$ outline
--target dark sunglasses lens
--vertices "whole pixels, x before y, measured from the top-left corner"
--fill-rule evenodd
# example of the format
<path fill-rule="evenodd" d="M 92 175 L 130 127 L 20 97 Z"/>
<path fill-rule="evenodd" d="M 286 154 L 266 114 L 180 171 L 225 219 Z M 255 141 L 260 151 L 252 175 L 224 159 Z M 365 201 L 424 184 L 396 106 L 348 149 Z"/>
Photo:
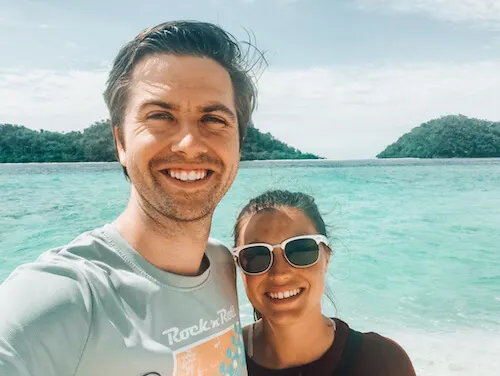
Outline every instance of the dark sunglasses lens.
<path fill-rule="evenodd" d="M 268 248 L 261 246 L 251 246 L 240 251 L 239 256 L 239 260 L 241 268 L 245 271 L 249 273 L 260 273 L 266 270 L 269 266 L 271 262 L 271 255 Z"/>
<path fill-rule="evenodd" d="M 311 239 L 299 239 L 291 241 L 287 244 L 285 248 L 285 252 L 286 256 L 291 263 L 297 266 L 305 267 L 314 264 L 318 260 L 319 254 L 319 247 L 315 240 Z"/>

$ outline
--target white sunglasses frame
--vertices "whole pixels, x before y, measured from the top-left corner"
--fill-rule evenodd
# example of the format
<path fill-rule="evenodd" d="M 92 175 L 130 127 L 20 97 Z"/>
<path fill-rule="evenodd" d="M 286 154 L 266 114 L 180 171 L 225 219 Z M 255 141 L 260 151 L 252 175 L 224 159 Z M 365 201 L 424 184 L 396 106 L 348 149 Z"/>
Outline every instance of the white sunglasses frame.
<path fill-rule="evenodd" d="M 320 260 L 321 256 L 321 250 L 318 254 L 318 257 L 315 262 L 309 265 L 305 266 L 300 266 L 293 263 L 289 260 L 286 254 L 285 249 L 286 245 L 291 242 L 295 240 L 306 239 L 311 239 L 315 241 L 318 246 L 322 243 L 329 247 L 328 240 L 326 236 L 318 234 L 310 234 L 306 235 L 302 235 L 293 237 L 286 239 L 282 242 L 280 244 L 272 245 L 268 243 L 252 243 L 233 248 L 232 251 L 235 261 L 240 268 L 245 274 L 254 276 L 259 275 L 265 274 L 271 269 L 274 262 L 274 248 L 280 248 L 283 250 L 283 254 L 287 262 L 293 267 L 301 269 L 308 268 L 313 266 Z M 242 268 L 239 259 L 239 255 L 241 251 L 245 249 L 254 246 L 260 246 L 264 247 L 268 249 L 270 254 L 270 261 L 269 265 L 265 270 L 261 272 L 255 273 L 248 272 Z"/>

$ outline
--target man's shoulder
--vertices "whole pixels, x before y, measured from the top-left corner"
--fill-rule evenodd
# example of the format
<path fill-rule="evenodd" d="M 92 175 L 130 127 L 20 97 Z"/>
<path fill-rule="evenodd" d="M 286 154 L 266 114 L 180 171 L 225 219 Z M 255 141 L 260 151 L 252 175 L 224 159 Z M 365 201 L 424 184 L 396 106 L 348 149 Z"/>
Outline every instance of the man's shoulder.
<path fill-rule="evenodd" d="M 44 268 L 49 270 L 55 265 L 59 265 L 70 270 L 73 269 L 85 274 L 90 270 L 96 271 L 117 265 L 121 268 L 125 262 L 119 251 L 119 247 L 113 242 L 113 238 L 109 235 L 106 229 L 107 225 L 80 234 L 67 244 L 54 248 L 44 252 L 32 263 L 23 265 L 23 268 Z"/>
<path fill-rule="evenodd" d="M 229 261 L 227 260 L 232 260 L 233 258 L 230 251 L 227 246 L 226 246 L 220 241 L 214 238 L 210 237 L 208 240 L 207 248 L 207 252 L 210 258 L 211 257 L 215 257 L 222 260 Z"/>
<path fill-rule="evenodd" d="M 69 295 L 73 295 L 77 290 L 85 295 L 88 291 L 88 283 L 85 271 L 92 263 L 87 261 L 93 259 L 94 255 L 98 253 L 102 248 L 106 247 L 103 240 L 95 235 L 99 233 L 99 229 L 86 232 L 79 235 L 73 240 L 67 244 L 50 249 L 40 254 L 36 260 L 21 265 L 16 268 L 0 286 L 5 290 L 7 287 L 14 286 L 25 291 L 34 291 L 40 286 L 45 286 L 44 302 L 53 299 L 69 299 Z"/>
<path fill-rule="evenodd" d="M 107 233 L 106 228 L 108 225 L 102 227 L 96 228 L 82 233 L 75 237 L 72 241 L 65 245 L 57 247 L 48 251 L 43 253 L 38 260 L 43 260 L 45 257 L 50 258 L 52 257 L 57 258 L 64 258 L 72 260 L 76 257 L 79 258 L 92 259 L 92 257 L 97 256 L 102 252 L 102 248 L 108 250 L 113 248 L 113 243 L 111 238 Z"/>
<path fill-rule="evenodd" d="M 236 267 L 233 256 L 227 247 L 221 242 L 213 238 L 209 238 L 207 249 L 206 253 L 211 263 L 213 269 L 215 269 L 220 278 L 230 277 L 231 279 L 235 278 L 236 272 Z"/>
<path fill-rule="evenodd" d="M 44 252 L 35 260 L 21 265 L 16 268 L 3 283 L 3 285 L 14 283 L 20 281 L 36 279 L 40 285 L 46 284 L 53 285 L 61 284 L 59 288 L 55 291 L 47 290 L 47 295 L 53 294 L 57 292 L 63 292 L 63 287 L 75 289 L 75 285 L 87 285 L 89 270 L 93 273 L 102 267 L 98 261 L 105 257 L 111 257 L 107 254 L 114 253 L 110 246 L 104 238 L 102 228 L 98 228 L 81 234 L 67 244 L 53 248 Z"/>

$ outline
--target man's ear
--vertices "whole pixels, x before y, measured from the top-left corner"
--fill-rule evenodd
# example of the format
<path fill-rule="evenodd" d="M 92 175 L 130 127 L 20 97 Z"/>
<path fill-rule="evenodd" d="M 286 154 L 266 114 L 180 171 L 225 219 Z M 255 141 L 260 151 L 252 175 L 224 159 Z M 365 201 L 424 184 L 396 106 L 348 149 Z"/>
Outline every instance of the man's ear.
<path fill-rule="evenodd" d="M 113 126 L 113 132 L 115 143 L 116 151 L 117 149 L 117 154 L 119 161 L 123 167 L 126 167 L 126 154 L 123 143 L 122 143 L 120 134 L 120 130 L 117 126 Z"/>

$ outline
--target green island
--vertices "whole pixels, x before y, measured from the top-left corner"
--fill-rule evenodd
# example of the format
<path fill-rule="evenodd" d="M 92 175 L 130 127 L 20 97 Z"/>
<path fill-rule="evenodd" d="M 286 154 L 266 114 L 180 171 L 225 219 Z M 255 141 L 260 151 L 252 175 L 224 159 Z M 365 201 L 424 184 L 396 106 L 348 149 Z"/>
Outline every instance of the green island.
<path fill-rule="evenodd" d="M 434 119 L 420 125 L 402 136 L 394 143 L 390 145 L 377 156 L 377 158 L 487 158 L 500 157 L 500 123 L 472 118 L 461 115 L 450 115 Z"/>
<path fill-rule="evenodd" d="M 93 124 L 82 131 L 75 131 L 64 133 L 40 130 L 33 130 L 20 125 L 0 124 L 0 163 L 60 162 L 107 162 L 116 161 L 114 145 L 111 127 L 107 119 Z M 263 133 L 254 127 L 249 127 L 243 144 L 241 160 L 309 159 L 322 159 L 316 155 L 302 152 L 273 137 L 270 133 Z"/>

